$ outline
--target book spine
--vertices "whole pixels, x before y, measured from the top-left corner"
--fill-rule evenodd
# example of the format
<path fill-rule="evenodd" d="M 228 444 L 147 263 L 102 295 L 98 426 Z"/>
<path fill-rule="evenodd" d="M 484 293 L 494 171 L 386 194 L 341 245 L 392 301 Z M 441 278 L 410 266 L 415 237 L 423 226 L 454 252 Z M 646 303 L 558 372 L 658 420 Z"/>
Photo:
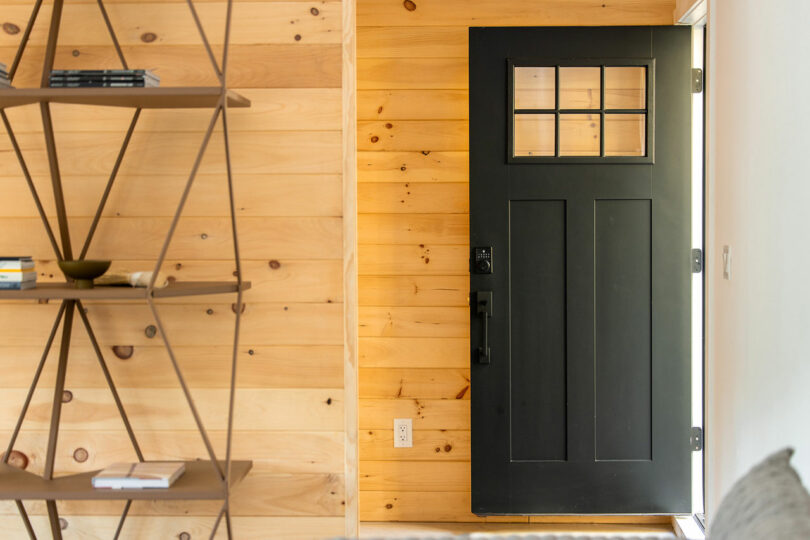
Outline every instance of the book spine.
<path fill-rule="evenodd" d="M 36 272 L 8 271 L 0 271 L 0 282 L 19 282 L 32 281 L 36 279 Z"/>
<path fill-rule="evenodd" d="M 0 281 L 0 290 L 23 290 L 33 288 L 35 287 L 35 281 L 21 282 L 12 282 Z"/>
<path fill-rule="evenodd" d="M 0 260 L 0 272 L 11 271 L 30 271 L 34 269 L 34 265 L 33 261 L 14 261 L 8 260 L 6 261 Z"/>

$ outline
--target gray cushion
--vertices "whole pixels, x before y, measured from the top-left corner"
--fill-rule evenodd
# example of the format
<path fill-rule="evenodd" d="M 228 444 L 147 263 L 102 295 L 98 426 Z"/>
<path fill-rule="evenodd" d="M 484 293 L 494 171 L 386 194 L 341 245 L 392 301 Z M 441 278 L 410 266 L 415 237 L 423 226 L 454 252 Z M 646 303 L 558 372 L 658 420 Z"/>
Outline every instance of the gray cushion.
<path fill-rule="evenodd" d="M 794 451 L 789 447 L 773 454 L 751 469 L 746 475 L 736 482 L 722 501 L 715 515 L 710 517 L 708 536 L 710 540 L 788 540 L 810 538 L 810 495 L 802 485 L 800 477 L 790 464 L 790 459 Z"/>

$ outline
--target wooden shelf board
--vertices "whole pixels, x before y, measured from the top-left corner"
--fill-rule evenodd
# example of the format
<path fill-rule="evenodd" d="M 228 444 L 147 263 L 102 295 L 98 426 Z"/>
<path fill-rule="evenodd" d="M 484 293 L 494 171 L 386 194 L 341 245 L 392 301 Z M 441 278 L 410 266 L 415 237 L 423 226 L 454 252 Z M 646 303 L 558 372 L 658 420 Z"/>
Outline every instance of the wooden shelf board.
<path fill-rule="evenodd" d="M 114 286 L 97 286 L 92 289 L 78 289 L 69 283 L 42 283 L 32 289 L 22 290 L 0 290 L 0 300 L 33 300 L 52 299 L 105 300 L 144 300 L 147 296 L 147 289 L 142 287 Z M 233 281 L 200 281 L 174 282 L 163 289 L 154 289 L 153 298 L 163 298 L 233 293 L 237 292 L 237 283 Z M 251 289 L 251 282 L 242 282 L 242 291 Z"/>
<path fill-rule="evenodd" d="M 157 87 L 153 88 L 44 88 L 0 89 L 0 109 L 42 102 L 121 107 L 136 107 L 156 109 L 211 108 L 217 105 L 221 92 L 221 87 Z M 250 106 L 250 100 L 232 90 L 228 90 L 228 107 L 244 108 Z"/>
<path fill-rule="evenodd" d="M 99 471 L 94 471 L 55 478 L 47 481 L 41 477 L 6 464 L 0 464 L 0 500 L 199 500 L 223 500 L 225 496 L 225 487 L 209 461 L 187 461 L 185 473 L 168 489 L 124 489 L 118 490 L 93 488 L 91 480 Z M 243 479 L 252 467 L 252 461 L 232 461 L 231 487 Z M 223 469 L 225 465 L 221 462 Z"/>

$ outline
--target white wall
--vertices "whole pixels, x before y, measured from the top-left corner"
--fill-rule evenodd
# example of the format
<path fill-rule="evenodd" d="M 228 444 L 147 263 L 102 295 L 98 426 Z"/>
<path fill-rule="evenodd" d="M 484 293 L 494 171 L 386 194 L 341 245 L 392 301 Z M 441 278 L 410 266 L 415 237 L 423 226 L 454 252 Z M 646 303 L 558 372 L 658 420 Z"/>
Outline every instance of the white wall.
<path fill-rule="evenodd" d="M 711 0 L 709 11 L 709 54 L 708 71 L 709 111 L 709 197 L 708 201 L 709 343 L 707 449 L 707 509 L 709 517 L 733 482 L 758 460 L 782 446 L 793 445 L 797 451 L 793 463 L 810 486 L 810 58 L 810 3 L 806 0 Z M 733 268 L 730 282 L 722 278 L 722 245 L 732 245 Z"/>

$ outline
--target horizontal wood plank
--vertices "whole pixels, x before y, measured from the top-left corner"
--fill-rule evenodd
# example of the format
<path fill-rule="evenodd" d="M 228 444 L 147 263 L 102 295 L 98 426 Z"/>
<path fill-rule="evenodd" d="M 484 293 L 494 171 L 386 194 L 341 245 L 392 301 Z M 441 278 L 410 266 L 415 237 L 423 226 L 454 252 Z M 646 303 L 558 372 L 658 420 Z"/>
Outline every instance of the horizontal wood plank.
<path fill-rule="evenodd" d="M 310 2 L 319 6 L 315 15 L 305 3 L 292 1 L 266 2 L 235 2 L 233 12 L 233 28 L 239 30 L 232 33 L 231 44 L 298 43 L 341 43 L 341 7 L 339 2 Z M 202 48 L 202 42 L 188 6 L 181 3 L 153 2 L 112 2 L 107 11 L 120 44 L 129 46 L 148 44 L 154 48 L 170 45 L 196 45 Z M 64 12 L 59 36 L 60 42 L 78 46 L 87 45 L 110 46 L 110 37 L 97 6 L 90 3 L 77 3 Z M 219 49 L 224 41 L 224 28 L 225 2 L 202 2 L 196 9 L 211 44 Z M 29 4 L 4 6 L 4 20 L 24 29 L 31 12 Z M 35 25 L 30 39 L 32 44 L 40 45 L 46 42 L 48 27 L 44 24 Z M 4 33 L 0 34 L 0 46 L 15 46 L 19 41 L 19 34 Z M 51 6 L 46 4 L 41 8 L 40 20 L 50 20 Z"/>
<path fill-rule="evenodd" d="M 416 152 L 358 152 L 358 182 L 469 182 L 469 154 L 465 152 L 435 152 L 428 150 Z"/>
<path fill-rule="evenodd" d="M 388 120 L 386 121 L 358 121 L 358 151 L 468 151 L 468 122 L 461 120 Z"/>
<path fill-rule="evenodd" d="M 360 399 L 360 428 L 367 430 L 388 430 L 392 429 L 394 418 L 413 418 L 413 430 L 464 430 L 469 429 L 470 423 L 469 401 L 465 400 L 390 399 L 369 399 Z"/>
<path fill-rule="evenodd" d="M 467 214 L 469 210 L 469 189 L 467 183 L 420 183 L 416 182 L 394 183 L 367 183 L 358 184 L 358 204 L 363 213 L 406 213 Z"/>
<path fill-rule="evenodd" d="M 384 0 L 365 0 L 359 4 L 357 18 L 359 27 L 370 26 L 514 26 L 649 25 L 653 24 L 668 25 L 672 24 L 674 0 L 619 0 L 607 4 L 602 0 L 538 0 L 531 2 L 492 0 L 479 0 L 472 4 L 461 0 L 422 0 L 416 3 L 416 8 L 412 10 L 406 9 L 401 3 Z"/>
<path fill-rule="evenodd" d="M 463 276 L 468 275 L 469 261 L 469 250 L 467 246 L 450 246 L 426 244 L 394 245 L 360 245 L 358 249 L 359 269 L 359 275 L 422 275 Z"/>
<path fill-rule="evenodd" d="M 357 29 L 358 57 L 363 58 L 449 58 L 453 57 L 466 58 L 468 54 L 468 28 L 464 26 L 361 26 Z"/>
<path fill-rule="evenodd" d="M 459 245 L 466 244 L 469 240 L 469 216 L 465 214 L 365 214 L 361 213 L 358 217 L 358 243 L 363 244 L 411 244 L 415 243 L 437 245 Z"/>
<path fill-rule="evenodd" d="M 311 540 L 315 538 L 327 538 L 340 536 L 344 531 L 344 517 L 279 517 L 241 516 L 232 518 L 235 537 L 247 540 L 266 540 L 268 531 L 273 531 L 274 540 Z M 178 537 L 183 533 L 189 534 L 191 538 L 208 538 L 215 518 L 210 516 L 177 515 L 179 516 L 132 516 L 128 518 L 120 536 L 120 540 L 140 540 L 145 538 Z M 113 538 L 116 532 L 119 520 L 118 516 L 68 515 L 62 517 L 66 520 L 68 527 L 63 533 L 66 538 L 98 539 Z M 14 538 L 23 538 L 27 534 L 18 515 L 0 516 L 0 527 Z M 38 538 L 45 538 L 51 535 L 47 515 L 31 516 L 31 521 Z M 214 538 L 218 540 L 225 540 L 228 534 L 223 526 Z"/>
<path fill-rule="evenodd" d="M 228 71 L 229 86 L 236 88 L 341 88 L 341 44 L 316 44 L 285 44 L 234 45 L 230 48 Z M 130 65 L 151 69 L 161 77 L 161 86 L 216 86 L 218 82 L 204 48 L 198 45 L 170 45 L 155 47 L 145 44 L 133 46 L 123 45 L 122 49 Z M 112 46 L 58 46 L 54 65 L 61 69 L 117 69 L 121 64 Z M 14 81 L 16 87 L 39 86 L 41 68 L 44 58 L 44 46 L 30 45 Z M 0 58 L 14 58 L 16 47 L 0 47 Z"/>
<path fill-rule="evenodd" d="M 393 441 L 393 430 L 389 429 L 379 430 L 360 430 L 360 455 L 361 461 L 429 461 L 437 462 L 456 461 L 469 461 L 471 453 L 470 447 L 471 439 L 470 430 L 417 430 L 413 432 L 413 448 L 394 448 Z"/>
<path fill-rule="evenodd" d="M 389 461 L 362 461 L 360 469 L 360 491 L 435 492 L 464 492 L 470 490 L 470 464 L 465 462 L 449 461 L 441 462 L 407 461 L 400 460 L 395 462 Z"/>
<path fill-rule="evenodd" d="M 239 388 L 339 388 L 343 387 L 342 350 L 340 346 L 254 346 L 243 342 L 238 353 L 238 374 L 237 381 Z M 103 344 L 104 357 L 114 380 L 119 387 L 140 388 L 178 388 L 177 378 L 165 348 L 156 343 L 148 346 L 136 346 L 121 343 L 117 344 Z M 189 385 L 195 388 L 229 388 L 232 348 L 227 346 L 185 346 L 175 348 L 175 354 Z M 42 347 L 11 347 L 0 347 L 0 372 L 4 373 L 4 388 L 28 388 L 42 353 Z M 71 350 L 68 380 L 71 386 L 87 388 L 107 388 L 93 348 L 76 346 Z M 47 361 L 39 385 L 47 387 L 54 385 L 59 347 L 53 347 Z M 118 358 L 116 351 L 123 356 L 130 354 L 128 358 Z"/>
<path fill-rule="evenodd" d="M 359 306 L 359 336 L 364 337 L 469 337 L 469 309 L 453 307 L 383 307 Z"/>
<path fill-rule="evenodd" d="M 360 294 L 359 299 L 360 305 L 369 306 L 445 306 L 462 307 L 468 305 L 469 291 L 469 279 L 465 276 L 362 276 L 359 281 L 360 285 Z"/>
<path fill-rule="evenodd" d="M 391 399 L 406 398 L 447 399 L 470 399 L 470 376 L 469 369 L 383 368 L 361 368 L 359 374 L 359 384 L 360 398 L 387 398 Z"/>
<path fill-rule="evenodd" d="M 358 119 L 362 121 L 369 120 L 467 120 L 469 115 L 468 92 L 461 90 L 392 90 L 365 90 L 358 92 Z"/>
<path fill-rule="evenodd" d="M 358 58 L 358 90 L 423 89 L 447 89 L 466 90 L 468 86 L 468 67 L 466 58 Z"/>
<path fill-rule="evenodd" d="M 241 342 L 254 346 L 305 345 L 342 345 L 342 304 L 277 304 L 261 303 L 247 305 L 241 321 Z M 215 303 L 194 305 L 168 304 L 159 306 L 158 311 L 172 346 L 226 346 L 232 343 L 235 316 L 231 304 Z M 151 339 L 145 335 L 145 328 L 156 323 L 148 307 L 139 303 L 123 304 L 84 304 L 95 333 L 100 343 L 107 345 L 162 346 L 162 337 L 159 333 Z M 57 303 L 46 304 L 16 304 L 0 311 L 0 340 L 4 345 L 30 347 L 39 346 L 47 336 L 58 309 Z M 72 343 L 78 346 L 90 346 L 85 331 L 76 320 Z"/>
<path fill-rule="evenodd" d="M 239 460 L 253 460 L 253 470 L 265 473 L 343 473 L 343 437 L 341 432 L 274 431 L 266 432 L 252 430 L 233 432 L 233 458 Z M 55 465 L 60 474 L 84 472 L 101 469 L 114 462 L 128 462 L 137 460 L 130 441 L 122 427 L 112 431 L 66 430 L 60 433 Z M 190 460 L 205 456 L 206 451 L 198 431 L 174 431 L 170 433 L 163 431 L 142 431 L 135 434 L 146 458 L 150 460 Z M 48 432 L 24 429 L 14 449 L 24 454 L 28 461 L 27 471 L 43 474 L 48 436 Z M 226 431 L 208 431 L 216 455 L 225 455 Z M 4 441 L 9 439 L 11 432 L 0 432 Z"/>
<path fill-rule="evenodd" d="M 468 338 L 422 338 L 366 337 L 360 339 L 359 357 L 361 367 L 378 368 L 468 368 L 470 363 L 470 342 Z"/>
<path fill-rule="evenodd" d="M 338 389 L 245 389 L 239 390 L 233 427 L 238 430 L 278 430 L 341 431 L 343 427 L 343 391 Z M 196 426 L 181 391 L 177 389 L 121 388 L 119 392 L 135 431 L 195 430 Z M 73 399 L 62 408 L 61 422 L 64 430 L 104 430 L 119 429 L 123 426 L 108 389 L 81 388 L 69 386 Z M 228 391 L 217 389 L 194 389 L 195 403 L 206 426 L 214 431 L 227 429 Z M 52 393 L 44 389 L 36 392 L 26 418 L 26 429 L 47 430 L 50 417 Z M 13 426 L 26 393 L 24 389 L 5 389 L 1 398 L 0 421 L 4 426 Z"/>

